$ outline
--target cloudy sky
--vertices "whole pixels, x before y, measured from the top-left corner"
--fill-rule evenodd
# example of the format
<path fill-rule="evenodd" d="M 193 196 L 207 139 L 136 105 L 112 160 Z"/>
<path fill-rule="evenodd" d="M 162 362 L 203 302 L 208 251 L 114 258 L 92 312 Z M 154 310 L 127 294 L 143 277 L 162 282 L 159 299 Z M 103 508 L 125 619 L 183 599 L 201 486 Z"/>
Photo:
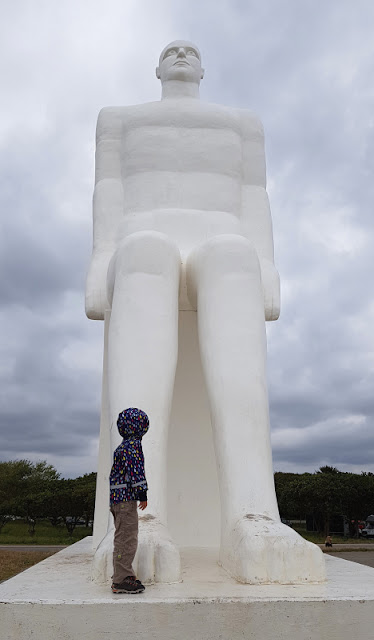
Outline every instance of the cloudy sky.
<path fill-rule="evenodd" d="M 349 471 L 374 470 L 373 234 L 374 114 L 374 3 L 370 0 L 259 0 L 118 0 L 98 1 L 16 0 L 3 6 L 0 30 L 1 106 L 0 131 L 1 168 L 0 303 L 0 459 L 46 460 L 68 477 L 96 470 L 100 399 L 103 325 L 86 319 L 83 305 L 85 276 L 91 250 L 91 202 L 94 165 L 94 137 L 97 114 L 102 106 L 140 103 L 158 99 L 160 90 L 154 72 L 160 50 L 175 37 L 193 40 L 201 49 L 206 73 L 201 89 L 202 99 L 255 110 L 265 125 L 269 192 L 272 206 L 277 267 L 281 273 L 283 306 L 281 320 L 268 326 L 270 399 L 275 470 L 312 471 L 327 463 Z"/>

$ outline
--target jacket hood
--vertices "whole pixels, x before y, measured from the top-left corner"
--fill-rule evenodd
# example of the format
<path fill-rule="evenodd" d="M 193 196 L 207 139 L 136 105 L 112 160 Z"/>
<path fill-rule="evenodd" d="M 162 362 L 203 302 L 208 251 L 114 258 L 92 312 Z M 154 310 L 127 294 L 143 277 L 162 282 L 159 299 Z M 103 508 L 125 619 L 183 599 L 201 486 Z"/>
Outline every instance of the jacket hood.
<path fill-rule="evenodd" d="M 128 408 L 120 413 L 117 420 L 117 424 L 118 430 L 123 439 L 136 438 L 140 439 L 147 433 L 149 426 L 149 420 L 147 414 L 141 410 L 136 408 Z"/>

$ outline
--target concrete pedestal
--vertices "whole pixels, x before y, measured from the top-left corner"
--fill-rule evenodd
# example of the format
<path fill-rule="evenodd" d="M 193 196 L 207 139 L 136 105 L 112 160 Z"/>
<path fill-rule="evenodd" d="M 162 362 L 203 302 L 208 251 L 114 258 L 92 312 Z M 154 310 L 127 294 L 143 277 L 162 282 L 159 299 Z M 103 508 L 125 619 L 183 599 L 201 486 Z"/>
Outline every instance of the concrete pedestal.
<path fill-rule="evenodd" d="M 326 555 L 328 580 L 325 584 L 298 586 L 280 585 L 258 586 L 237 584 L 217 564 L 217 552 L 213 549 L 186 549 L 182 551 L 183 583 L 171 585 L 159 584 L 147 587 L 143 595 L 112 595 L 109 586 L 99 586 L 91 582 L 92 538 L 86 538 L 0 585 L 0 640 L 86 640 L 121 640 L 125 638 L 154 640 L 234 640 L 238 639 L 287 640 L 343 640 L 354 637 L 372 638 L 374 626 L 374 569 Z"/>

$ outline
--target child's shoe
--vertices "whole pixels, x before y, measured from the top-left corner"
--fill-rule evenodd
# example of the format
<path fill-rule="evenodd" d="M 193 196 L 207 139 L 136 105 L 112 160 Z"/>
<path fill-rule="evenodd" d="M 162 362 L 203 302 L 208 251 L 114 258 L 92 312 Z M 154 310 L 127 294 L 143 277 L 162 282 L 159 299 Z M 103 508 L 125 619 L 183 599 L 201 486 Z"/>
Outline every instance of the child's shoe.
<path fill-rule="evenodd" d="M 111 588 L 113 593 L 122 593 L 135 594 L 142 593 L 145 589 L 144 585 L 138 580 L 133 576 L 127 576 L 120 584 L 116 583 L 113 583 Z"/>

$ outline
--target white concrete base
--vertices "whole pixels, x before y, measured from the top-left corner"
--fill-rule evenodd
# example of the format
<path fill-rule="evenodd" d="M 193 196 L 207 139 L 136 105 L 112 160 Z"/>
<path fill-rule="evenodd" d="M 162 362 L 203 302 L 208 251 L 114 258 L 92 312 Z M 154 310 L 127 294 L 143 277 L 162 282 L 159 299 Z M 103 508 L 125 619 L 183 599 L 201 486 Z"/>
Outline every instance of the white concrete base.
<path fill-rule="evenodd" d="M 374 626 L 374 569 L 326 555 L 328 581 L 324 584 L 292 585 L 243 585 L 230 578 L 217 564 L 218 551 L 213 549 L 186 549 L 181 552 L 183 582 L 175 585 L 157 584 L 149 587 L 140 595 L 113 595 L 108 587 L 94 584 L 90 579 L 92 556 L 92 538 L 86 538 L 0 585 L 0 640 L 86 640 L 121 640 L 125 638 L 175 640 L 234 640 L 238 639 L 287 640 L 349 640 L 353 637 L 372 638 Z"/>

